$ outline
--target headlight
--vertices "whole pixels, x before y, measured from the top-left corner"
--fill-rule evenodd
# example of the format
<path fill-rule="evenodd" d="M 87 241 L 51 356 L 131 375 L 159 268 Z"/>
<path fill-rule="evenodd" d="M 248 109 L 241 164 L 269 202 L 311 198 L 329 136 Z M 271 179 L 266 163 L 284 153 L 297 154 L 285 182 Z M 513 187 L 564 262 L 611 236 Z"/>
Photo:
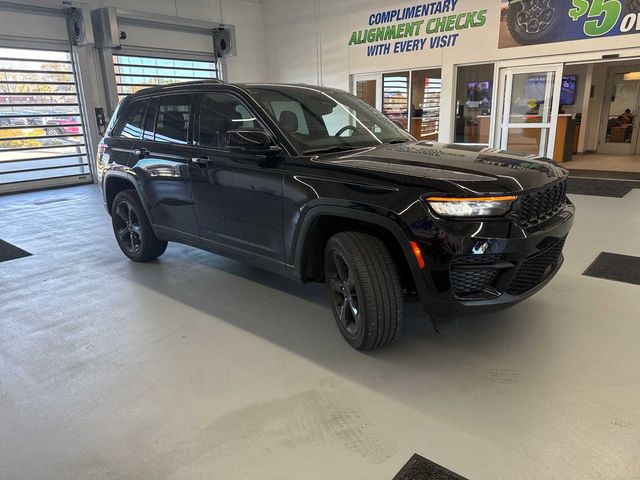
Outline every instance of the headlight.
<path fill-rule="evenodd" d="M 516 200 L 516 196 L 501 196 L 497 197 L 460 198 L 446 197 L 427 197 L 426 201 L 431 208 L 440 216 L 445 217 L 496 217 L 506 215 L 511 209 L 512 204 Z"/>

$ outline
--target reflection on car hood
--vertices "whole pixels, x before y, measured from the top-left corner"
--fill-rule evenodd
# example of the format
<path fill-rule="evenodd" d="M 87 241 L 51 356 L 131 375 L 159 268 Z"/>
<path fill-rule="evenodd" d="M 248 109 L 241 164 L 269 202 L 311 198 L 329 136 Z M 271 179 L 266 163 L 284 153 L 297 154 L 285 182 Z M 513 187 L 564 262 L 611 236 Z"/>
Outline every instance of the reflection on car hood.
<path fill-rule="evenodd" d="M 503 151 L 480 146 L 445 144 L 421 141 L 396 144 L 387 144 L 355 150 L 345 154 L 325 155 L 314 158 L 314 162 L 327 163 L 346 167 L 413 177 L 443 180 L 465 185 L 477 182 L 499 182 L 502 187 L 514 192 L 534 189 L 553 182 L 567 175 L 567 171 L 560 167 L 551 160 L 535 156 Z"/>

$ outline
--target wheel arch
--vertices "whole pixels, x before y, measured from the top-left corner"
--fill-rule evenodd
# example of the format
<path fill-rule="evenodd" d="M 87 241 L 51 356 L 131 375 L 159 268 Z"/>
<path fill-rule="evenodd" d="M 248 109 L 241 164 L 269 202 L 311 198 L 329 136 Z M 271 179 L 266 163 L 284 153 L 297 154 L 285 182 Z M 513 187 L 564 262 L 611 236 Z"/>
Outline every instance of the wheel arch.
<path fill-rule="evenodd" d="M 408 237 L 401 225 L 380 213 L 363 211 L 342 207 L 330 206 L 326 207 L 314 207 L 306 214 L 296 236 L 294 262 L 297 275 L 303 282 L 324 281 L 323 263 L 324 248 L 329 238 L 336 233 L 343 231 L 358 231 L 372 234 L 382 239 L 400 270 L 403 286 L 409 290 L 420 289 L 420 271 L 410 245 Z"/>
<path fill-rule="evenodd" d="M 136 191 L 147 216 L 151 222 L 151 217 L 149 209 L 141 190 L 139 183 L 134 176 L 125 172 L 118 172 L 112 171 L 105 174 L 105 178 L 103 180 L 103 191 L 105 206 L 110 215 L 112 206 L 112 205 L 116 195 L 122 191 L 130 189 Z"/>

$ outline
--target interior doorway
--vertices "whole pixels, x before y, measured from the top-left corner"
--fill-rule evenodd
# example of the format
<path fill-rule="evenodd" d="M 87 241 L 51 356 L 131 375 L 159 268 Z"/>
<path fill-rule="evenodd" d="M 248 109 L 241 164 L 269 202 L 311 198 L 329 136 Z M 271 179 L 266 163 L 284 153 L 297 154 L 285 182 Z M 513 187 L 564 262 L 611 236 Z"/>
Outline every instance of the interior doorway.
<path fill-rule="evenodd" d="M 352 93 L 370 105 L 380 110 L 383 114 L 409 132 L 418 140 L 438 140 L 440 125 L 440 110 L 442 83 L 441 68 L 427 69 L 381 73 L 352 75 Z"/>
<path fill-rule="evenodd" d="M 563 166 L 571 170 L 609 172 L 624 172 L 637 175 L 640 170 L 640 59 L 572 64 L 565 66 L 565 74 L 570 69 L 577 79 L 576 102 L 572 110 L 576 123 L 576 138 L 573 158 Z"/>
<path fill-rule="evenodd" d="M 636 155 L 640 154 L 638 138 L 639 130 L 638 126 L 640 110 L 640 64 L 637 71 L 630 71 L 628 67 L 611 67 L 607 75 L 604 103 L 602 113 L 598 153 L 607 154 Z"/>
<path fill-rule="evenodd" d="M 352 90 L 355 95 L 376 109 L 381 110 L 382 108 L 382 74 L 374 74 L 370 75 L 366 74 L 367 75 L 354 75 L 353 78 Z"/>

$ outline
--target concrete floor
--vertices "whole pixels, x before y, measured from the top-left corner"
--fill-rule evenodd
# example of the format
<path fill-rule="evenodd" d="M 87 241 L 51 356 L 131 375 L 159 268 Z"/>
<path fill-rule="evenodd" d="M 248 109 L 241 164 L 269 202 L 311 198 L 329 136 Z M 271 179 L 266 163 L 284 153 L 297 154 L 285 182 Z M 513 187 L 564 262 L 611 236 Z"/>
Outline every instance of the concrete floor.
<path fill-rule="evenodd" d="M 180 244 L 171 245 L 160 261 L 145 265 L 129 262 L 118 250 L 95 185 L 0 197 L 0 238 L 34 253 L 31 257 L 0 263 L 0 479 L 366 479 L 390 480 L 414 452 L 472 479 L 639 479 L 640 471 L 640 287 L 580 276 L 601 250 L 640 256 L 640 188 L 621 199 L 573 196 L 578 209 L 577 223 L 566 247 L 566 265 L 548 287 L 528 301 L 504 313 L 465 320 L 458 331 L 442 336 L 434 334 L 417 309 L 411 310 L 402 340 L 390 348 L 366 355 L 353 350 L 341 339 L 326 303 L 322 285 L 305 286 Z"/>

